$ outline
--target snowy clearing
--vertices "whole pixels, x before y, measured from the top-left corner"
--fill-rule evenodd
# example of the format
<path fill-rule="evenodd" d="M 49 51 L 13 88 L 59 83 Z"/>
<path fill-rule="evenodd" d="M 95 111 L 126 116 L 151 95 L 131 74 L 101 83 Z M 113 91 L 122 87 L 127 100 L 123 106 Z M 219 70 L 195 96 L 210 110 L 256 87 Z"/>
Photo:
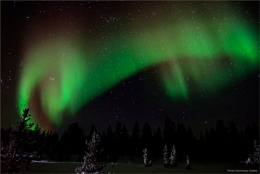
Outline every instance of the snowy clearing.
<path fill-rule="evenodd" d="M 112 166 L 109 162 L 106 167 L 103 169 L 101 173 L 109 173 L 107 172 L 116 173 L 231 173 L 229 172 L 236 173 L 246 172 L 251 173 L 258 173 L 260 169 L 254 169 L 244 164 L 193 164 L 192 166 L 193 170 L 187 170 L 185 167 L 185 163 L 181 163 L 177 166 L 179 167 L 166 168 L 161 164 L 154 164 L 150 167 L 146 167 L 145 168 L 143 164 L 137 164 L 117 163 L 113 165 Z M 74 171 L 76 167 L 78 167 L 82 165 L 82 163 L 78 162 L 35 162 L 31 164 L 32 169 L 32 173 L 75 173 Z"/>

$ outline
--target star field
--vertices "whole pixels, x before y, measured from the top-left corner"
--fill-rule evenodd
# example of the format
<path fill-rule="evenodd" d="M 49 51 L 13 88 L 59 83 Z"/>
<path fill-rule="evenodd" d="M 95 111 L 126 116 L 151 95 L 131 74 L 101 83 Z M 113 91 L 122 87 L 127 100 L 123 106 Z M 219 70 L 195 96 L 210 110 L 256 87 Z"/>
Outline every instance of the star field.
<path fill-rule="evenodd" d="M 258 122 L 258 101 L 259 61 L 258 20 L 257 3 L 235 2 L 18 2 L 1 2 L 3 7 L 2 24 L 2 73 L 1 77 L 2 115 L 2 124 L 9 125 L 14 121 L 24 108 L 29 107 L 33 122 L 37 123 L 45 129 L 63 130 L 70 122 L 77 121 L 82 125 L 86 127 L 94 122 L 100 129 L 106 129 L 109 124 L 115 124 L 118 120 L 130 128 L 137 119 L 142 123 L 149 122 L 154 128 L 162 127 L 164 119 L 167 115 L 177 122 L 184 122 L 193 128 L 213 126 L 217 119 L 222 119 L 226 122 L 237 122 L 241 128 L 246 124 L 254 121 Z"/>

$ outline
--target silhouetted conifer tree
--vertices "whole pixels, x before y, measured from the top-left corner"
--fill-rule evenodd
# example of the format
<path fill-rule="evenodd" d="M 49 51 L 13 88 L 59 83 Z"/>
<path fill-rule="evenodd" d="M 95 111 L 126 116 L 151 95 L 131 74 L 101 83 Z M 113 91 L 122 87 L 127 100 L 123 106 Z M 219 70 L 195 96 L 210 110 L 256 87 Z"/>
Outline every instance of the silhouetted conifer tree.
<path fill-rule="evenodd" d="M 166 117 L 164 122 L 163 137 L 163 142 L 171 146 L 174 145 L 172 144 L 178 141 L 177 139 L 176 141 L 176 127 L 175 122 L 171 121 L 169 117 Z"/>
<path fill-rule="evenodd" d="M 250 152 L 244 148 L 248 147 L 247 146 L 247 142 L 246 137 L 243 131 L 241 130 L 239 134 L 239 138 L 238 143 L 239 141 L 239 145 L 238 149 L 245 149 L 245 150 L 238 152 L 242 155 L 237 159 L 243 159 L 247 157 Z"/>
<path fill-rule="evenodd" d="M 121 153 L 122 155 L 122 148 L 125 148 L 123 147 L 122 146 L 123 142 L 122 141 L 122 124 L 118 121 L 116 125 L 115 132 L 115 143 L 114 145 L 116 149 L 116 151 L 114 151 L 115 159 L 116 161 L 119 157 Z"/>
<path fill-rule="evenodd" d="M 136 121 L 133 127 L 130 138 L 130 143 L 132 148 L 130 148 L 130 152 L 131 152 L 130 157 L 131 161 L 135 156 L 140 156 L 141 158 L 142 153 L 139 152 L 141 152 L 140 141 L 140 129 L 138 121 Z"/>
<path fill-rule="evenodd" d="M 203 161 L 204 163 L 206 155 L 207 152 L 205 143 L 205 139 L 203 134 L 201 130 L 200 132 L 200 137 L 198 141 L 198 150 L 196 152 L 196 156 L 199 156 L 199 160 Z"/>
<path fill-rule="evenodd" d="M 142 148 L 148 147 L 146 148 L 150 149 L 152 145 L 152 143 L 151 145 L 152 141 L 152 133 L 151 128 L 148 122 L 146 122 L 143 127 L 142 132 L 141 141 L 142 139 Z"/>
<path fill-rule="evenodd" d="M 107 156 L 107 158 L 110 162 L 114 162 L 115 160 L 115 153 L 114 153 L 117 149 L 116 150 L 114 143 L 115 145 L 115 139 L 114 134 L 110 125 L 110 123 L 107 129 L 106 135 L 104 139 L 104 143 L 105 147 L 104 151 L 106 156 Z"/>
<path fill-rule="evenodd" d="M 208 141 L 208 154 L 207 154 L 210 160 L 215 160 L 218 153 L 217 150 L 212 151 L 212 148 L 215 149 L 220 147 L 217 147 L 216 142 L 216 135 L 215 130 L 211 127 L 209 134 Z"/>
<path fill-rule="evenodd" d="M 215 144 L 215 149 L 216 155 L 215 153 L 215 158 L 218 162 L 222 162 L 227 161 L 228 147 L 227 149 L 228 139 L 228 134 L 227 129 L 223 120 L 217 120 L 216 125 L 215 137 L 215 141 L 214 146 Z"/>
<path fill-rule="evenodd" d="M 185 160 L 185 156 L 186 142 L 187 138 L 185 137 L 187 136 L 186 129 L 183 123 L 181 124 L 178 123 L 177 132 L 177 136 L 176 134 L 177 138 L 176 147 L 178 150 L 178 158 L 179 160 L 183 160 L 183 161 Z"/>
<path fill-rule="evenodd" d="M 70 154 L 69 143 L 70 145 L 69 138 L 69 134 L 67 130 L 65 128 L 65 130 L 62 136 L 61 136 L 59 141 L 58 141 L 56 150 L 57 156 L 57 160 L 59 161 L 70 160 L 71 155 Z"/>
<path fill-rule="evenodd" d="M 161 157 L 161 150 L 160 152 L 159 148 L 160 150 L 163 145 L 162 140 L 162 133 L 160 128 L 158 127 L 156 131 L 154 130 L 153 138 L 152 143 L 152 150 L 154 153 L 154 157 Z"/>
<path fill-rule="evenodd" d="M 189 155 L 193 155 L 194 156 L 195 147 L 196 143 L 196 139 L 194 138 L 193 133 L 189 125 L 187 132 L 186 141 L 186 149 L 188 149 L 186 153 Z"/>
<path fill-rule="evenodd" d="M 231 122 L 229 127 L 228 130 L 228 142 L 226 146 L 227 150 L 227 155 L 226 153 L 228 160 L 233 160 L 231 161 L 238 160 L 241 153 L 239 150 L 241 148 L 240 146 L 238 130 L 237 129 L 235 123 Z"/>
<path fill-rule="evenodd" d="M 121 152 L 122 152 L 121 154 L 122 156 L 127 155 L 129 155 L 129 153 L 128 149 L 130 148 L 129 143 L 129 134 L 127 129 L 125 125 L 123 125 L 122 128 L 121 140 L 122 144 L 121 142 L 122 147 L 120 148 L 122 148 Z"/>
<path fill-rule="evenodd" d="M 10 134 L 10 141 L 8 145 L 6 146 L 2 146 L 1 149 L 1 172 L 4 173 L 21 173 L 25 172 L 26 173 L 30 172 L 30 165 L 31 161 L 39 158 L 37 154 L 37 151 L 34 151 L 36 147 L 34 146 L 36 142 L 36 137 L 33 137 L 33 131 L 33 127 L 34 123 L 29 123 L 30 118 L 29 111 L 29 107 L 28 109 L 24 109 L 23 112 L 21 119 L 18 121 L 16 126 L 13 125 Z M 37 126 L 36 129 L 38 129 Z"/>

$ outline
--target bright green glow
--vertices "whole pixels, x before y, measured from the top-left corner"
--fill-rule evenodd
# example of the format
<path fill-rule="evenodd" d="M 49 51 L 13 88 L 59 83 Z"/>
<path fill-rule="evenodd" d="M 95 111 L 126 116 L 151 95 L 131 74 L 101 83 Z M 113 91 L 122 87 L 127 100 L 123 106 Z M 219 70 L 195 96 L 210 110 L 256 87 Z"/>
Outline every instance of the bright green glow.
<path fill-rule="evenodd" d="M 164 72 L 164 81 L 166 89 L 169 93 L 170 96 L 176 98 L 187 98 L 188 96 L 188 91 L 187 86 L 184 80 L 183 81 L 183 77 L 184 79 L 182 71 L 179 65 L 172 65 L 172 69 L 170 70 L 170 74 L 168 70 Z"/>
<path fill-rule="evenodd" d="M 65 45 L 63 39 L 59 39 L 54 41 L 50 42 L 46 45 L 40 45 L 35 47 L 33 51 L 29 52 L 27 56 L 29 61 L 26 65 L 22 80 L 20 85 L 19 108 L 20 110 L 26 106 L 28 106 L 28 102 L 36 99 L 32 99 L 32 92 L 36 86 L 34 85 L 40 85 L 38 86 L 40 93 L 40 101 L 42 109 L 47 113 L 44 114 L 48 115 L 50 120 L 58 126 L 61 122 L 62 117 L 60 116 L 67 107 L 70 114 L 75 113 L 75 108 L 71 107 L 73 104 L 72 97 L 80 98 L 80 94 L 78 93 L 80 90 L 81 82 L 84 81 L 85 67 L 84 62 L 82 62 L 82 57 L 78 54 L 79 52 L 76 48 Z M 32 115 L 38 115 L 37 111 L 32 106 Z"/>
<path fill-rule="evenodd" d="M 183 19 L 170 24 L 170 22 L 159 28 L 145 27 L 139 27 L 138 24 L 134 24 L 138 32 L 132 34 L 132 35 L 125 33 L 124 37 L 118 36 L 117 33 L 111 35 L 113 39 L 107 39 L 96 45 L 92 45 L 86 40 L 83 45 L 88 45 L 82 48 L 82 37 L 69 38 L 68 36 L 61 36 L 38 45 L 34 45 L 25 53 L 25 70 L 20 80 L 18 102 L 19 100 L 19 112 L 29 106 L 33 116 L 40 117 L 45 114 L 52 123 L 59 126 L 64 118 L 62 116 L 65 112 L 71 115 L 75 114 L 79 109 L 91 100 L 126 78 L 147 67 L 158 64 L 166 65 L 166 69 L 161 70 L 162 78 L 166 92 L 174 99 L 189 99 L 189 93 L 191 90 L 190 81 L 198 88 L 202 88 L 211 92 L 218 88 L 247 74 L 248 71 L 257 69 L 258 65 L 258 33 L 243 23 L 234 22 L 230 16 L 234 16 L 228 12 L 215 21 L 211 16 L 202 20 L 195 19 L 190 21 Z M 38 98 L 36 97 L 37 93 L 32 92 L 38 90 Z"/>

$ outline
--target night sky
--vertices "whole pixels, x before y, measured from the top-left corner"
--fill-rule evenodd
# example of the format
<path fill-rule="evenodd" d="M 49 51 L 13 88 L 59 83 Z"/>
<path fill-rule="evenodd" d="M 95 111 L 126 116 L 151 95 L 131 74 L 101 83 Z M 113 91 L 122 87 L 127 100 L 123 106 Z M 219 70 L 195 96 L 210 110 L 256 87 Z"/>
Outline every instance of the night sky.
<path fill-rule="evenodd" d="M 33 122 L 38 124 L 44 129 L 50 129 L 62 133 L 69 124 L 77 121 L 84 129 L 87 134 L 93 122 L 99 131 L 105 131 L 110 123 L 113 128 L 118 120 L 131 131 L 135 121 L 139 121 L 141 128 L 146 121 L 154 128 L 162 127 L 166 116 L 177 123 L 184 123 L 186 127 L 190 125 L 195 135 L 214 126 L 217 120 L 222 119 L 228 126 L 230 122 L 235 122 L 238 128 L 242 129 L 253 121 L 259 124 L 259 2 L 127 2 L 104 2 L 100 1 L 88 2 L 15 2 L 1 2 L 1 126 L 7 128 L 16 122 L 24 109 L 29 107 Z"/>

